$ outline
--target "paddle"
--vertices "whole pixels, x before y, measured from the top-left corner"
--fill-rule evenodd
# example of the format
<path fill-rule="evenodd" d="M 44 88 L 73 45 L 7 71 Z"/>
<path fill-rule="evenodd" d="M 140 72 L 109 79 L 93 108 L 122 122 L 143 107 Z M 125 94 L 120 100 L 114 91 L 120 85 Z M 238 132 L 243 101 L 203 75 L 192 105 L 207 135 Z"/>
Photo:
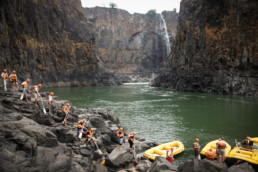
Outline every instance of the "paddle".
<path fill-rule="evenodd" d="M 99 148 L 96 142 L 96 139 L 94 137 L 92 138 L 96 147 L 99 154 L 104 154 L 102 152 Z"/>
<path fill-rule="evenodd" d="M 23 92 L 20 98 L 20 100 L 23 100 L 24 94 Z"/>
<path fill-rule="evenodd" d="M 41 95 L 39 95 L 42 103 L 43 109 L 44 114 L 46 114 L 46 109 L 45 109 L 43 101 Z"/>
<path fill-rule="evenodd" d="M 4 91 L 7 91 L 6 83 L 7 84 L 6 79 L 5 78 L 4 81 Z"/>

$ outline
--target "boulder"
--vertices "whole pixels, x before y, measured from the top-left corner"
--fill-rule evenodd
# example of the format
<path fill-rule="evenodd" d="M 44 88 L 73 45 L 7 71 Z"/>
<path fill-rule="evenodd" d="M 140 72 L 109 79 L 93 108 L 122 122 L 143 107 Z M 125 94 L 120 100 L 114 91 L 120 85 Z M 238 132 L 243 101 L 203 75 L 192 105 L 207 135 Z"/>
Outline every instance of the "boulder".
<path fill-rule="evenodd" d="M 203 160 L 199 160 L 193 159 L 195 160 L 188 160 L 186 161 L 178 167 L 178 172 L 187 172 L 191 171 L 198 172 L 208 172 L 206 171 L 213 172 L 227 172 L 227 165 L 225 163 L 221 163 L 217 161 L 213 161 L 205 159 Z"/>
<path fill-rule="evenodd" d="M 129 152 L 128 148 L 124 148 L 120 150 L 119 150 L 117 146 L 107 157 L 106 160 L 106 165 L 108 165 L 108 166 L 117 168 L 120 167 L 127 165 L 133 160 L 133 154 L 129 154 L 131 153 Z"/>
<path fill-rule="evenodd" d="M 108 169 L 103 165 L 98 163 L 96 164 L 95 165 L 95 170 L 93 171 L 98 172 L 108 172 Z"/>
<path fill-rule="evenodd" d="M 164 158 L 162 157 L 156 157 L 155 160 L 148 171 L 149 172 L 162 172 L 177 171 L 177 168 L 174 166 Z"/>
<path fill-rule="evenodd" d="M 152 162 L 147 159 L 143 160 L 140 160 L 137 165 L 136 168 L 137 171 L 141 172 L 145 172 L 152 166 Z"/>
<path fill-rule="evenodd" d="M 255 169 L 247 162 L 237 165 L 235 165 L 231 166 L 228 170 L 228 172 L 255 172 Z"/>

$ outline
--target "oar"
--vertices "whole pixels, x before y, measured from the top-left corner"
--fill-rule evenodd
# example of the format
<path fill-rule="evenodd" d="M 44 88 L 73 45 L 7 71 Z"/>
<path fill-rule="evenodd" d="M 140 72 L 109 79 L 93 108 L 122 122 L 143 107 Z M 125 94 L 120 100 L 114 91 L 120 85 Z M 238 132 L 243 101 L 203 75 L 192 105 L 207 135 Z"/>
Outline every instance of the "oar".
<path fill-rule="evenodd" d="M 94 137 L 92 138 L 94 142 L 96 147 L 99 154 L 103 154 L 101 150 L 99 148 L 96 142 L 96 139 Z"/>
<path fill-rule="evenodd" d="M 7 84 L 6 79 L 5 78 L 4 81 L 4 91 L 7 91 L 6 83 Z"/>
<path fill-rule="evenodd" d="M 46 109 L 45 109 L 43 101 L 41 96 L 40 96 L 43 108 L 44 115 L 45 113 L 46 115 Z"/>
<path fill-rule="evenodd" d="M 24 94 L 24 92 L 23 92 L 20 98 L 20 100 L 23 100 Z"/>

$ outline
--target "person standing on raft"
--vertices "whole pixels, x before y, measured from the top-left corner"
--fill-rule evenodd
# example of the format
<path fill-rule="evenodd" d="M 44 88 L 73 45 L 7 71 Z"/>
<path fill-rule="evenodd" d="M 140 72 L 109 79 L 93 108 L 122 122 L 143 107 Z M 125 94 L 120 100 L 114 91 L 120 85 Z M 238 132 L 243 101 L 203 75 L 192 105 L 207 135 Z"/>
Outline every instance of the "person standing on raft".
<path fill-rule="evenodd" d="M 25 81 L 21 84 L 23 88 L 23 94 L 24 94 L 26 98 L 26 103 L 28 101 L 28 97 L 29 91 L 28 92 L 29 88 L 29 84 L 30 80 L 29 79 L 25 79 L 27 80 Z"/>
<path fill-rule="evenodd" d="M 200 146 L 199 144 L 199 140 L 197 137 L 195 140 L 195 143 L 193 143 L 193 147 L 195 155 L 195 159 L 198 159 Z"/>
<path fill-rule="evenodd" d="M 175 148 L 171 147 L 169 151 L 168 149 L 166 153 L 166 158 L 171 164 L 172 162 L 173 167 L 174 165 L 174 160 L 175 160 L 173 156 L 174 156 L 173 149 Z"/>
<path fill-rule="evenodd" d="M 117 131 L 117 136 L 119 139 L 119 150 L 122 149 L 123 139 L 124 133 L 123 132 L 123 128 L 118 129 L 121 131 Z"/>
<path fill-rule="evenodd" d="M 80 142 L 81 141 L 83 140 L 81 140 L 83 132 L 84 124 L 86 121 L 84 118 L 83 120 L 78 122 L 77 127 L 78 134 Z"/>
<path fill-rule="evenodd" d="M 54 102 L 53 97 L 54 93 L 52 92 L 51 91 L 48 97 L 47 95 L 47 99 L 46 97 L 49 107 L 49 114 L 52 114 L 51 110 L 51 106 Z"/>
<path fill-rule="evenodd" d="M 130 145 L 130 153 L 133 154 L 132 148 L 133 148 L 135 138 L 136 132 L 133 132 L 133 134 L 128 135 L 128 141 Z"/>
<path fill-rule="evenodd" d="M 69 103 L 65 103 L 67 104 L 62 107 L 62 111 L 64 112 L 65 116 L 63 123 L 64 123 L 66 128 L 67 125 L 67 121 L 70 116 L 68 113 L 69 113 L 69 111 L 70 107 L 69 109 L 70 105 Z"/>
<path fill-rule="evenodd" d="M 4 91 L 7 91 L 7 83 L 8 77 L 7 70 L 5 69 L 3 69 L 3 73 L 1 74 L 2 80 L 3 78 Z"/>
<path fill-rule="evenodd" d="M 12 84 L 12 90 L 10 91 L 18 91 L 18 84 L 17 79 L 18 81 L 17 77 L 16 72 L 13 70 L 11 75 L 9 76 L 10 80 L 10 81 Z M 16 90 L 14 89 L 14 85 L 16 85 Z"/>
<path fill-rule="evenodd" d="M 225 161 L 225 148 L 227 148 L 227 145 L 223 136 L 221 139 L 221 141 L 218 141 L 216 147 L 217 145 L 218 155 L 217 157 L 218 161 L 223 162 Z"/>
<path fill-rule="evenodd" d="M 35 106 L 38 106 L 37 102 L 39 97 L 40 97 L 39 90 L 40 87 L 41 89 L 42 85 L 40 84 L 36 85 L 34 85 L 32 90 L 33 92 L 33 94 L 35 98 Z"/>

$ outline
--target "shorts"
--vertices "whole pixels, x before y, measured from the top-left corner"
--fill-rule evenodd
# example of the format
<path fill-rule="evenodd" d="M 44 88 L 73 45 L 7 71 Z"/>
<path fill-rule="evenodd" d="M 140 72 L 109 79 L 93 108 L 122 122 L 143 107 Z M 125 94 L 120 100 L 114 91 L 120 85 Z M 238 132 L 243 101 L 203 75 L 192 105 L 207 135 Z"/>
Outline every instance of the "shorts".
<path fill-rule="evenodd" d="M 33 93 L 33 94 L 36 100 L 38 98 L 38 94 L 37 93 Z"/>
<path fill-rule="evenodd" d="M 86 143 L 88 140 L 92 140 L 92 138 L 91 137 L 87 137 L 85 141 Z"/>
<path fill-rule="evenodd" d="M 175 159 L 174 158 L 166 157 L 166 158 L 169 162 L 173 162 Z"/>
<path fill-rule="evenodd" d="M 23 88 L 23 92 L 25 95 L 29 93 L 26 92 L 29 91 L 25 88 Z"/>
<path fill-rule="evenodd" d="M 134 143 L 130 140 L 128 140 L 129 144 L 130 144 L 130 148 L 132 148 Z"/>
<path fill-rule="evenodd" d="M 194 150 L 195 154 L 195 156 L 198 156 L 199 154 L 199 150 Z"/>
<path fill-rule="evenodd" d="M 12 83 L 17 83 L 17 80 L 11 80 Z"/>
<path fill-rule="evenodd" d="M 119 138 L 119 144 L 122 145 L 123 141 L 123 137 Z"/>
<path fill-rule="evenodd" d="M 218 155 L 220 155 L 224 157 L 225 157 L 225 149 L 218 149 Z"/>
<path fill-rule="evenodd" d="M 77 128 L 78 132 L 81 132 L 83 129 L 84 128 Z"/>

